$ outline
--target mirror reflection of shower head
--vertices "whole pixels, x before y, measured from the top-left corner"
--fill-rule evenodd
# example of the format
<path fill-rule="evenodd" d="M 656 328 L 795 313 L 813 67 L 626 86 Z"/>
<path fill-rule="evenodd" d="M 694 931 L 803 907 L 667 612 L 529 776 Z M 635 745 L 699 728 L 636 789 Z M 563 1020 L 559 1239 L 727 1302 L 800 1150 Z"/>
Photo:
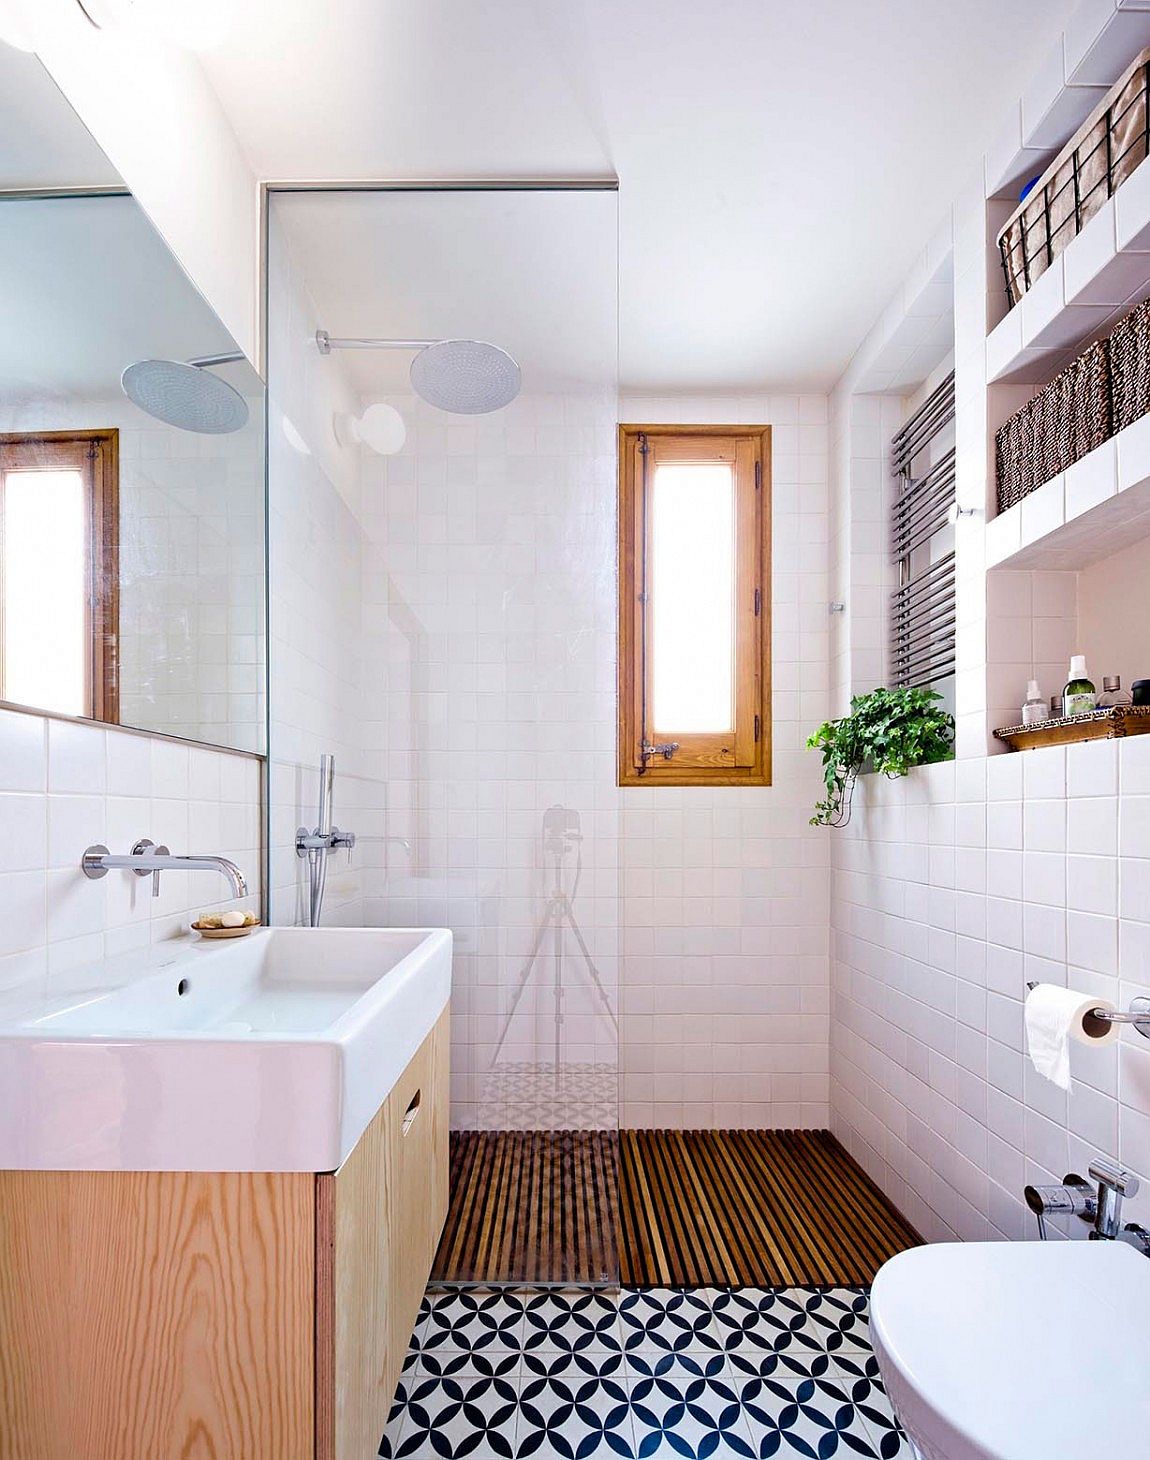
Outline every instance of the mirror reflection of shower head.
<path fill-rule="evenodd" d="M 129 365 L 121 375 L 121 387 L 130 400 L 152 417 L 180 429 L 201 434 L 226 434 L 239 430 L 248 422 L 248 404 L 236 389 L 206 368 L 243 359 L 239 351 L 180 362 L 164 359 L 145 359 Z"/>
<path fill-rule="evenodd" d="M 508 352 L 488 342 L 464 339 L 416 340 L 334 338 L 321 329 L 316 334 L 316 344 L 322 354 L 330 354 L 333 349 L 400 349 L 417 351 L 409 368 L 412 389 L 428 403 L 451 414 L 485 414 L 501 409 L 516 398 L 521 388 L 521 372 L 518 364 Z"/>

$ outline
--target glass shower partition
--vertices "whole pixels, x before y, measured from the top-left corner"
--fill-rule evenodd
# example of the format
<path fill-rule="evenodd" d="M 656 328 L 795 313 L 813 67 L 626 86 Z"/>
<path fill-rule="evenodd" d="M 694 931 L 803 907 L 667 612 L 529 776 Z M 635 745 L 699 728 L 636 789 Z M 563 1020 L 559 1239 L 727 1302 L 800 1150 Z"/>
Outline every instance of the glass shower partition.
<path fill-rule="evenodd" d="M 615 738 L 615 435 L 618 416 L 617 194 L 609 187 L 313 189 L 272 195 L 269 222 L 269 355 L 271 547 L 271 821 L 273 917 L 302 922 L 312 879 L 292 840 L 316 815 L 319 755 L 336 754 L 335 817 L 358 837 L 354 851 L 329 853 L 322 922 L 452 928 L 455 940 L 452 1016 L 452 1207 L 435 1276 L 445 1282 L 617 1283 L 620 903 Z M 507 406 L 468 414 L 429 403 L 413 361 L 439 340 L 489 341 L 518 362 L 522 389 Z"/>

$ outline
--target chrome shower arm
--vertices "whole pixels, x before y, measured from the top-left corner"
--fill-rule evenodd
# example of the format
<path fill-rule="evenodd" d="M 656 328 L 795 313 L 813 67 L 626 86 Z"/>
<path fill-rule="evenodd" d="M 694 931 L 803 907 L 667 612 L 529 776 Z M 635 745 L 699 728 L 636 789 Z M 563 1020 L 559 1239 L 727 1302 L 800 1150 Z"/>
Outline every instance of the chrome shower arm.
<path fill-rule="evenodd" d="M 226 352 L 188 359 L 185 363 L 198 368 L 208 368 L 226 364 L 236 363 L 246 358 L 241 351 Z"/>
<path fill-rule="evenodd" d="M 325 330 L 316 330 L 315 341 L 320 353 L 327 356 L 334 349 L 378 349 L 421 350 L 439 341 L 429 339 L 399 339 L 360 337 L 333 337 Z"/>

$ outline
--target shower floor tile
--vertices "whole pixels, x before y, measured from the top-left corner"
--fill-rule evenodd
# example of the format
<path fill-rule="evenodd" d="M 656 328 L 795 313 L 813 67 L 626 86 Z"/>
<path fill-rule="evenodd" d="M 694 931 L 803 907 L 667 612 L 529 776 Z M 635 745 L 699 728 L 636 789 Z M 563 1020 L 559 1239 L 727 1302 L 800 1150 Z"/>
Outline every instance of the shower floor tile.
<path fill-rule="evenodd" d="M 707 1460 L 714 1457 L 907 1460 L 912 1456 L 881 1385 L 867 1329 L 867 1291 L 864 1287 L 710 1288 L 624 1288 L 615 1292 L 520 1288 L 430 1292 L 419 1321 L 379 1454 L 393 1460 L 461 1460 L 464 1456 L 539 1457 Z"/>

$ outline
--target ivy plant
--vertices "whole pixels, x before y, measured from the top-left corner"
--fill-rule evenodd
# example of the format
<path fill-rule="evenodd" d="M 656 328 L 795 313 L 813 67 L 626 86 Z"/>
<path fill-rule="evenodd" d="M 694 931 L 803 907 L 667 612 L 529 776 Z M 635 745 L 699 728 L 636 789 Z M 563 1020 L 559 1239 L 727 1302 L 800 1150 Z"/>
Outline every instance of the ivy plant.
<path fill-rule="evenodd" d="M 826 797 L 818 802 L 810 824 L 840 827 L 849 822 L 854 788 L 858 775 L 865 770 L 896 777 L 905 775 L 914 767 L 950 759 L 953 752 L 954 720 L 940 705 L 941 696 L 929 688 L 878 689 L 852 698 L 848 716 L 826 722 L 808 739 L 808 748 L 821 750 Z"/>

